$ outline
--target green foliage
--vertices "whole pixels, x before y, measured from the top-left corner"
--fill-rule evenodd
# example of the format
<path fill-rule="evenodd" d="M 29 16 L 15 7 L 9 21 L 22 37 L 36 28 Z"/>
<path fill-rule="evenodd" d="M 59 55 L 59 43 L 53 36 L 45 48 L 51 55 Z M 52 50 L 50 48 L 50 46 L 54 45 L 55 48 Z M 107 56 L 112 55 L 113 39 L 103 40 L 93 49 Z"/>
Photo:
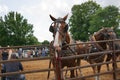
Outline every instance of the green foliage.
<path fill-rule="evenodd" d="M 49 41 L 47 40 L 45 40 L 41 43 L 47 45 L 49 44 Z"/>
<path fill-rule="evenodd" d="M 108 6 L 102 9 L 100 9 L 92 16 L 90 22 L 89 20 L 90 24 L 89 30 L 91 33 L 92 35 L 94 32 L 99 30 L 100 28 L 105 27 L 114 27 L 115 30 L 117 34 L 120 34 L 119 27 L 118 29 L 120 21 L 119 15 L 120 17 L 119 9 L 117 7 L 113 6 Z"/>
<path fill-rule="evenodd" d="M 40 45 L 42 43 L 38 42 L 38 40 L 35 36 L 31 35 L 28 35 L 26 38 L 26 45 Z"/>
<path fill-rule="evenodd" d="M 21 14 L 16 12 L 9 12 L 8 14 L 4 16 L 4 20 L 1 16 L 0 21 L 0 26 L 1 30 L 0 31 L 1 35 L 0 36 L 1 36 L 0 45 L 5 46 L 10 45 L 10 46 L 12 45 L 13 46 L 30 44 L 29 45 L 39 42 L 38 41 L 34 35 L 33 37 L 33 32 L 32 28 L 33 30 L 33 25 L 28 23 L 26 18 L 25 20 L 22 15 L 21 17 Z"/>
<path fill-rule="evenodd" d="M 86 2 L 80 5 L 74 5 L 72 8 L 72 16 L 71 16 L 69 21 L 70 27 L 70 31 L 72 35 L 72 37 L 76 40 L 80 40 L 84 41 L 88 40 L 89 36 L 103 27 L 114 27 L 115 30 L 118 35 L 120 35 L 120 31 L 119 27 L 120 21 L 120 13 L 118 8 L 114 6 L 108 6 L 104 8 L 100 7 L 100 5 L 95 2 L 91 1 L 87 1 L 89 2 Z"/>
<path fill-rule="evenodd" d="M 86 2 L 80 5 L 74 5 L 72 8 L 72 16 L 70 18 L 69 22 L 70 28 L 70 32 L 71 32 L 73 36 L 72 37 L 76 40 L 83 40 L 83 41 L 87 40 L 89 35 L 89 30 L 88 32 L 89 26 L 90 26 L 89 21 L 92 15 L 95 14 L 96 11 L 100 8 L 101 8 L 100 5 L 99 5 L 95 2 L 91 1 L 87 1 L 89 2 Z"/>

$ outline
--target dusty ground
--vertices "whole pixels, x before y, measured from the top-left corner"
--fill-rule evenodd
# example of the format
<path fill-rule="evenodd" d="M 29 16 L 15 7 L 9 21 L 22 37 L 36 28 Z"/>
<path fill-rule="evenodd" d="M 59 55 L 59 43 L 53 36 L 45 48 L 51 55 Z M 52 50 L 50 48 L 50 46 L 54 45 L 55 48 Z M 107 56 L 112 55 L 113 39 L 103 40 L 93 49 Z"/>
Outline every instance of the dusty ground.
<path fill-rule="evenodd" d="M 49 61 L 47 60 L 43 60 L 41 61 L 37 61 L 23 62 L 22 63 L 24 67 L 24 70 L 30 70 L 43 69 L 47 69 L 48 67 Z M 29 80 L 47 80 L 47 74 L 49 73 L 45 72 L 39 72 L 37 73 L 32 73 L 26 74 L 26 79 Z M 90 67 L 88 68 L 86 68 L 82 69 L 82 71 L 84 75 L 88 75 L 93 74 L 92 68 Z M 102 75 L 100 76 L 101 80 L 114 80 L 111 78 L 113 78 L 112 74 L 104 74 L 106 75 Z M 103 72 L 107 71 L 105 64 L 104 66 L 103 64 L 101 72 Z M 52 71 L 50 74 L 50 80 L 52 80 L 54 78 L 54 74 Z M 82 66 L 88 64 L 86 61 L 82 61 Z M 92 77 L 90 78 L 84 79 L 87 80 L 96 80 Z M 118 74 L 117 75 L 118 79 L 120 79 L 120 73 Z M 120 63 L 118 63 L 119 67 L 120 70 Z M 111 67 L 110 67 L 111 69 L 113 68 Z M 69 75 L 69 74 L 70 73 L 66 74 Z"/>

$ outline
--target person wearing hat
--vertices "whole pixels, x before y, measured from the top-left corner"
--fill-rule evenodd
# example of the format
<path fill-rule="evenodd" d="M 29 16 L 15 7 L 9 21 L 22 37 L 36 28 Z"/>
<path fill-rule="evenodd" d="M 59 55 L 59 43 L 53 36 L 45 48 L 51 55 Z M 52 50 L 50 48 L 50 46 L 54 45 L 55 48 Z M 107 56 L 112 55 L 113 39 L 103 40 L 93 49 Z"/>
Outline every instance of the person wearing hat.
<path fill-rule="evenodd" d="M 19 62 L 8 62 L 4 64 L 4 68 L 7 74 L 7 72 L 16 72 L 23 71 L 23 67 L 21 63 Z M 21 74 L 16 74 L 14 75 L 6 76 L 6 80 L 25 80 L 25 75 Z M 10 60 L 11 59 L 17 59 L 17 58 L 16 54 L 12 53 L 11 56 Z"/>

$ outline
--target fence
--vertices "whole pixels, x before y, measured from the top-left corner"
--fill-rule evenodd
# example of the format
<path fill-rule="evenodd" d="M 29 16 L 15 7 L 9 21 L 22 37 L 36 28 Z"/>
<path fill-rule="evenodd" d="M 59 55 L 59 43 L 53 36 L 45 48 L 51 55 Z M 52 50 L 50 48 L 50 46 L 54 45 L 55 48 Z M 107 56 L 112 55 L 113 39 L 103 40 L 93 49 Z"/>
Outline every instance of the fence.
<path fill-rule="evenodd" d="M 115 54 L 113 54 L 112 61 L 107 62 L 99 63 L 88 65 L 82 66 L 78 66 L 65 69 L 58 68 L 56 69 L 60 69 L 57 71 L 61 71 L 56 75 L 57 79 L 58 80 L 63 80 L 63 75 L 62 75 L 64 71 L 66 71 L 74 69 L 80 69 L 94 66 L 99 65 L 112 64 L 116 64 L 120 62 L 120 60 L 116 60 Z M 119 80 L 117 77 L 117 75 L 120 71 L 120 69 L 117 69 L 116 66 L 113 66 L 113 70 L 112 71 L 108 71 L 100 73 L 92 74 L 94 75 L 82 76 L 78 76 L 74 78 L 68 78 L 65 80 L 77 80 L 86 78 L 93 77 L 98 75 L 111 74 L 113 75 L 113 80 Z M 78 58 L 86 56 L 101 54 L 106 54 L 115 53 L 119 51 L 120 51 L 120 50 L 116 50 L 114 49 L 112 50 L 108 50 L 101 52 L 94 53 L 90 54 L 86 54 L 76 55 L 64 57 L 59 57 L 60 59 L 57 58 L 57 60 L 55 59 L 57 61 L 58 61 L 59 64 L 61 62 L 59 61 L 65 59 Z M 18 74 L 26 74 L 31 73 L 42 72 L 46 72 L 53 71 L 57 68 L 49 68 L 47 69 L 34 70 L 26 71 L 17 72 L 5 73 L 1 73 L 0 76 L 4 76 Z M 0 64 L 3 63 L 10 62 L 21 61 L 19 62 L 28 61 L 43 60 L 50 60 L 54 58 L 55 57 L 36 57 L 34 58 L 19 59 L 15 60 L 3 60 L 5 61 L 1 60 L 0 63 Z M 42 46 L 40 45 L 35 46 L 37 45 L 31 45 L 33 46 L 19 46 L 5 47 L 1 47 L 0 49 L 4 49 L 15 48 L 21 48 L 32 47 L 30 48 L 37 47 L 43 47 L 43 44 Z M 106 42 L 104 41 L 98 41 L 94 42 L 90 42 L 80 43 L 81 44 L 89 44 L 99 42 Z M 71 44 L 68 46 L 76 45 L 80 45 L 78 44 Z M 114 42 L 119 40 L 110 40 L 108 41 L 112 41 Z M 47 46 L 48 48 L 48 45 L 44 45 L 44 47 Z M 113 46 L 114 48 L 114 45 Z"/>

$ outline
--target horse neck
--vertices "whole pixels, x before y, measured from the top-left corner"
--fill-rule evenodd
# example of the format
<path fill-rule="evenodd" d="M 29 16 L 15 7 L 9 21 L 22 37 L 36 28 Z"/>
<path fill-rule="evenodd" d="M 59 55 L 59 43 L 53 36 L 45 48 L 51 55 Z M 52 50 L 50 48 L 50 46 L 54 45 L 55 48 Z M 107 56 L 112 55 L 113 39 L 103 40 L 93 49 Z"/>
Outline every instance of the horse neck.
<path fill-rule="evenodd" d="M 115 49 L 120 49 L 120 41 L 116 41 L 114 42 L 115 44 Z"/>
<path fill-rule="evenodd" d="M 65 50 L 69 47 L 65 45 L 70 44 L 71 40 L 70 36 L 67 32 L 65 35 L 65 41 L 63 42 L 66 42 L 61 45 L 65 47 L 62 47 L 62 50 Z"/>
<path fill-rule="evenodd" d="M 67 44 L 70 44 L 71 40 L 70 36 L 67 32 L 65 37 L 66 39 L 65 40 Z"/>
<path fill-rule="evenodd" d="M 104 37 L 100 34 L 98 35 L 94 35 L 94 36 L 97 42 L 98 41 L 104 40 Z M 106 42 L 98 42 L 100 43 L 96 43 L 100 45 L 100 47 L 104 48 L 102 49 L 107 49 L 107 47 Z"/>

